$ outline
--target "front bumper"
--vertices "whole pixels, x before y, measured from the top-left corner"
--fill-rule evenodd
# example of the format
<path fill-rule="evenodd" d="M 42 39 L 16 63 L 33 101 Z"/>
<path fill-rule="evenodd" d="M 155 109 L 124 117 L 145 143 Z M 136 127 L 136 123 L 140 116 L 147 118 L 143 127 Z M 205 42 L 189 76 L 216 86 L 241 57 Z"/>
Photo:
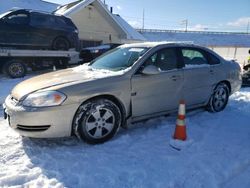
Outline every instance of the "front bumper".
<path fill-rule="evenodd" d="M 49 138 L 64 137 L 71 136 L 73 118 L 78 106 L 77 104 L 64 105 L 53 107 L 34 108 L 18 106 L 11 101 L 10 97 L 7 97 L 3 106 L 4 108 L 4 116 L 8 121 L 9 125 L 22 136 L 38 138 Z"/>

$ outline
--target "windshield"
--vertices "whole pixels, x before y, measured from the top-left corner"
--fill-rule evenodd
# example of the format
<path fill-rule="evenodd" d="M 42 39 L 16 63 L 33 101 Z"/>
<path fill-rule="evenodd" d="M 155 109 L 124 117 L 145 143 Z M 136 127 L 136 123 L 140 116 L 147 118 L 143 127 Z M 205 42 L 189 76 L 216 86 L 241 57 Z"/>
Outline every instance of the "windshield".
<path fill-rule="evenodd" d="M 117 48 L 109 52 L 93 61 L 89 66 L 90 66 L 95 69 L 103 69 L 113 71 L 117 71 L 126 69 L 132 66 L 139 58 L 141 56 L 148 50 L 148 48 L 140 47 L 129 47 L 127 48 Z"/>

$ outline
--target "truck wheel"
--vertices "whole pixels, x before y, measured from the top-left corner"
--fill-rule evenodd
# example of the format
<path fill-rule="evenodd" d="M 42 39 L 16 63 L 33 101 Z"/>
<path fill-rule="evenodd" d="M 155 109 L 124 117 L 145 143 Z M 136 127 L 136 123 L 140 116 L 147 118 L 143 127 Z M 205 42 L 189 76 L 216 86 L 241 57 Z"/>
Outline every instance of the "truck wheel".
<path fill-rule="evenodd" d="M 57 67 L 55 68 L 63 69 L 68 68 L 68 59 L 60 59 L 58 60 L 54 60 L 54 65 Z"/>
<path fill-rule="evenodd" d="M 11 60 L 7 62 L 4 65 L 3 69 L 5 74 L 12 78 L 20 78 L 25 76 L 27 71 L 27 69 L 24 63 L 22 62 L 24 61 L 18 60 Z"/>
<path fill-rule="evenodd" d="M 55 39 L 52 45 L 52 48 L 55 50 L 68 50 L 69 48 L 69 44 L 68 40 L 62 37 L 59 37 Z"/>

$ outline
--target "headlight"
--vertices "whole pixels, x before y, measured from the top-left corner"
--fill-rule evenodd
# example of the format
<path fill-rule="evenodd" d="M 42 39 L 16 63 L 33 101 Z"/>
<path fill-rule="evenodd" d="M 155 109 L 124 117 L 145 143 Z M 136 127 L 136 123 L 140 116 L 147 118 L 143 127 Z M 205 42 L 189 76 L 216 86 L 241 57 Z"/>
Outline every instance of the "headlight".
<path fill-rule="evenodd" d="M 26 97 L 22 103 L 23 106 L 34 107 L 47 107 L 56 106 L 61 104 L 65 101 L 66 97 L 64 94 L 57 91 L 46 91 L 42 92 L 36 92 L 31 94 Z"/>

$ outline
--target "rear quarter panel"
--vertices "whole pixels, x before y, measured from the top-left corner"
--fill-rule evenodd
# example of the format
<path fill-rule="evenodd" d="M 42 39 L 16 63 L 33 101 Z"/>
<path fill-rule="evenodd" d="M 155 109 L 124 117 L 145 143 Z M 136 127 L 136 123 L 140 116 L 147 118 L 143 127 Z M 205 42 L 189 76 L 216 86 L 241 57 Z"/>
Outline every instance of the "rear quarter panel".
<path fill-rule="evenodd" d="M 231 94 L 232 94 L 240 89 L 242 84 L 242 78 L 240 65 L 237 62 L 233 61 L 225 61 L 225 67 L 226 67 L 228 71 L 227 72 L 227 80 L 230 82 L 231 86 Z"/>

